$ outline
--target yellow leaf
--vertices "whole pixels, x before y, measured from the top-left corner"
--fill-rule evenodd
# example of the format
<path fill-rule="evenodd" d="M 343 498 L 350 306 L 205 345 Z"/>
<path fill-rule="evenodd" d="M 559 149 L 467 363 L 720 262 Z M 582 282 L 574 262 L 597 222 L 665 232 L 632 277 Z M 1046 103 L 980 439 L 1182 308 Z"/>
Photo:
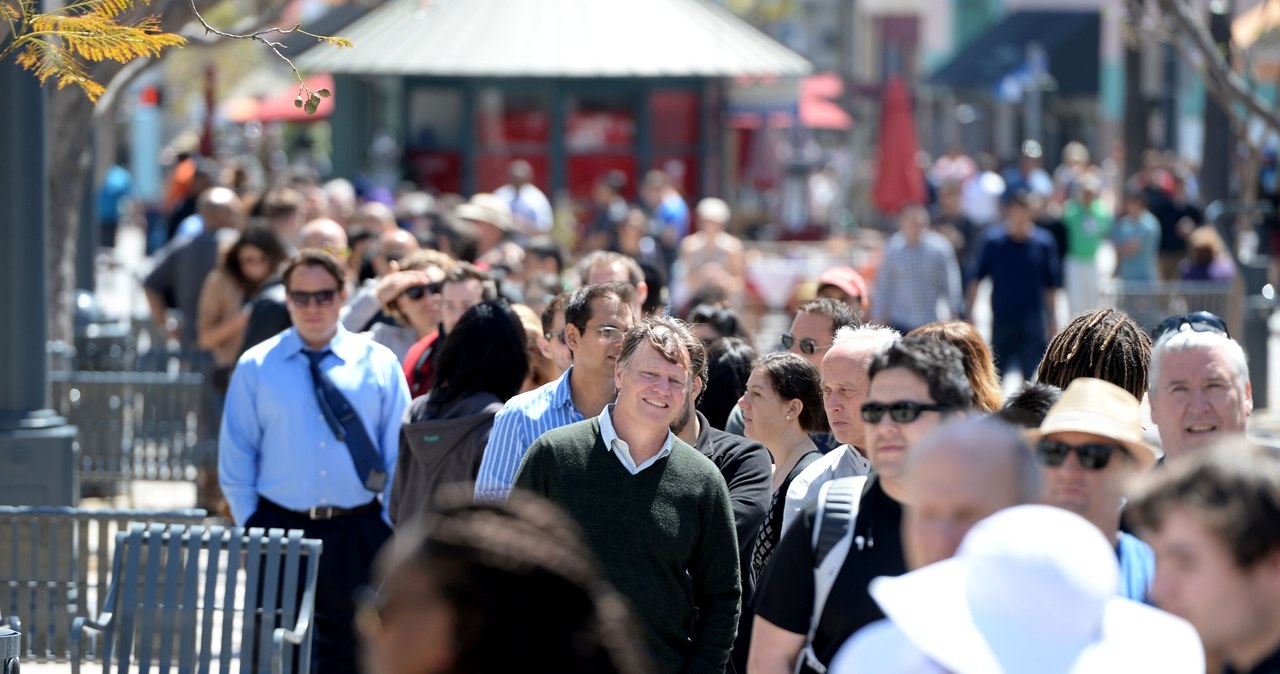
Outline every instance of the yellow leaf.
<path fill-rule="evenodd" d="M 354 43 L 350 40 L 345 38 L 334 36 L 322 36 L 322 41 L 330 45 L 340 48 L 354 48 Z"/>

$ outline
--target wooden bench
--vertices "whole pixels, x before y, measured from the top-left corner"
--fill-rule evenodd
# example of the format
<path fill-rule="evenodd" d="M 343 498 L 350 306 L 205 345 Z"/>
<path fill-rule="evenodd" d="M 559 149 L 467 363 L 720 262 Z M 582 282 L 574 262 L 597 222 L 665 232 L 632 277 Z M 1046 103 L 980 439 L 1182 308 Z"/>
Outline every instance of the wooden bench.
<path fill-rule="evenodd" d="M 112 552 L 117 532 L 127 531 L 130 523 L 144 522 L 201 524 L 207 516 L 204 510 L 155 511 L 106 509 L 96 510 L 60 507 L 0 506 L 0 617 L 0 624 L 22 632 L 22 659 L 27 662 L 69 661 L 69 629 L 74 617 L 98 615 L 108 586 Z"/>
<path fill-rule="evenodd" d="M 321 542 L 304 538 L 299 530 L 163 525 L 133 525 L 127 533 L 117 534 L 111 581 L 101 614 L 94 618 L 76 617 L 72 629 L 72 674 L 79 674 L 91 633 L 100 633 L 103 672 L 151 671 L 152 666 L 165 674 L 174 666 L 180 674 L 216 672 L 232 672 L 236 663 L 240 674 L 310 672 L 313 620 Z"/>

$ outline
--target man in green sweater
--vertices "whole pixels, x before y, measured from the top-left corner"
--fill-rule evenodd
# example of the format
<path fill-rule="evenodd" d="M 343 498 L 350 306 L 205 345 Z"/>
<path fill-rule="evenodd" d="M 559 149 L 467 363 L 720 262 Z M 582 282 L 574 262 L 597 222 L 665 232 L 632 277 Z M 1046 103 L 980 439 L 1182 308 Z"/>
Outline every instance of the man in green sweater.
<path fill-rule="evenodd" d="M 542 496 L 564 508 L 580 525 L 612 584 L 629 600 L 648 642 L 655 672 L 675 674 L 723 674 L 736 631 L 740 599 L 738 548 L 727 485 L 714 463 L 670 432 L 668 428 L 681 412 L 692 387 L 688 329 L 683 323 L 662 316 L 646 320 L 626 333 L 616 368 L 617 400 L 597 417 L 547 432 L 531 445 L 517 474 L 514 487 Z"/>

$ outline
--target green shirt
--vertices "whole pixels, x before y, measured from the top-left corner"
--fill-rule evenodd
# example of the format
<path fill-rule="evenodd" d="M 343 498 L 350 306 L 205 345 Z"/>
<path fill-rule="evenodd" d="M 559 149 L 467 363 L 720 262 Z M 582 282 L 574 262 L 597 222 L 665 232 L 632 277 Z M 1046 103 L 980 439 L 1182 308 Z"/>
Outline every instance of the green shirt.
<path fill-rule="evenodd" d="M 565 509 L 578 523 L 611 583 L 628 599 L 646 638 L 656 672 L 723 674 L 734 639 L 740 607 L 739 562 L 733 515 L 725 479 L 711 461 L 681 440 L 674 438 L 671 454 L 633 476 L 602 443 L 599 421 L 594 418 L 547 432 L 531 445 L 516 475 L 514 486 L 546 498 Z"/>
<path fill-rule="evenodd" d="M 1078 201 L 1073 199 L 1064 203 L 1062 218 L 1067 234 L 1067 254 L 1073 259 L 1083 261 L 1094 261 L 1100 244 L 1109 236 L 1112 226 L 1112 217 L 1102 200 L 1094 199 L 1088 208 Z"/>

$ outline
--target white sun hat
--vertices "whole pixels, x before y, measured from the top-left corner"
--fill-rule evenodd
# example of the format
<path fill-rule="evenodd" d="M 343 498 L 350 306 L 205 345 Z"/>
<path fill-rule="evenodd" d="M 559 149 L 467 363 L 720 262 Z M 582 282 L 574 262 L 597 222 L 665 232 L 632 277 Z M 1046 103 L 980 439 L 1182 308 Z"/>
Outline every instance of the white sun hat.
<path fill-rule="evenodd" d="M 953 674 L 1114 674 L 1138 672 L 1169 674 L 1203 674 L 1205 665 L 1201 642 L 1189 623 L 1157 609 L 1117 596 L 1120 575 L 1114 549 L 1094 525 L 1073 513 L 1049 506 L 1029 505 L 1002 510 L 975 525 L 965 537 L 956 556 L 895 578 L 881 577 L 871 581 L 870 592 L 893 625 L 878 623 L 856 636 L 833 665 L 832 672 L 882 674 L 932 671 L 890 644 L 908 642 L 936 666 Z"/>

